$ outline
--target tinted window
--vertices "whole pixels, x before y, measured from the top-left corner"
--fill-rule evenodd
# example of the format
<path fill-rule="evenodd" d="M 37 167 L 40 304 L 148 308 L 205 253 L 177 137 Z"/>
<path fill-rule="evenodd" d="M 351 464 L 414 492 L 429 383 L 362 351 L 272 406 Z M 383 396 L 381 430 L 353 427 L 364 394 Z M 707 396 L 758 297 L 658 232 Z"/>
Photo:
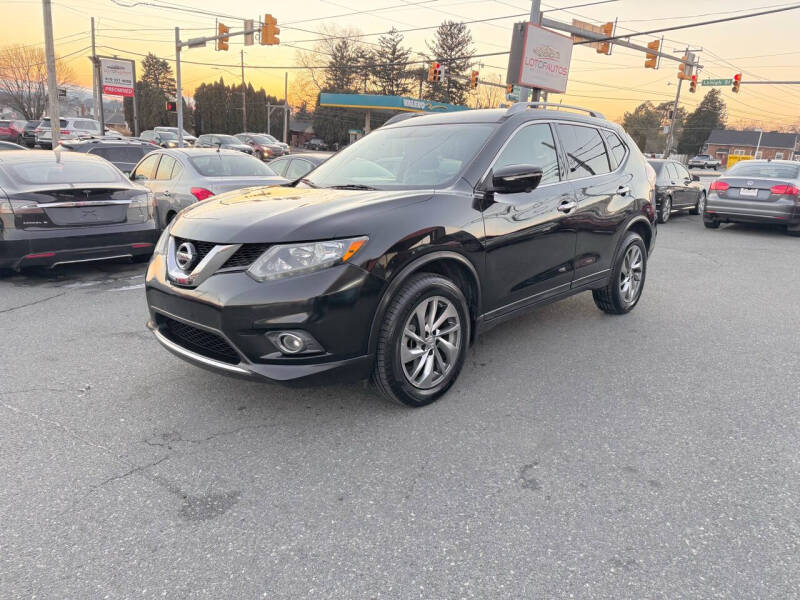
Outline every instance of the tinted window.
<path fill-rule="evenodd" d="M 141 139 L 150 140 L 154 139 L 155 135 L 156 134 L 152 131 L 145 131 L 140 134 Z"/>
<path fill-rule="evenodd" d="M 218 135 L 214 137 L 214 143 L 231 144 L 239 144 L 242 142 L 235 137 L 230 135 Z"/>
<path fill-rule="evenodd" d="M 124 163 L 135 164 L 141 159 L 144 154 L 143 148 L 135 147 L 107 147 L 103 148 L 95 148 L 89 152 L 100 156 L 114 163 Z"/>
<path fill-rule="evenodd" d="M 75 183 L 83 184 L 94 183 L 117 183 L 124 180 L 122 175 L 115 167 L 103 161 L 93 160 L 67 161 L 57 162 L 34 161 L 27 163 L 8 163 L 3 166 L 13 178 L 27 184 L 52 184 Z"/>
<path fill-rule="evenodd" d="M 302 159 L 294 159 L 287 171 L 286 177 L 291 180 L 294 180 L 304 176 L 312 170 L 313 165 L 307 161 Z"/>
<path fill-rule="evenodd" d="M 43 127 L 50 128 L 51 126 L 50 120 L 49 118 L 45 118 L 40 122 L 40 126 Z M 60 119 L 59 121 L 61 129 L 67 127 L 67 120 L 65 119 Z"/>
<path fill-rule="evenodd" d="M 739 162 L 728 170 L 727 175 L 731 175 L 747 177 L 756 177 L 779 178 L 795 179 L 800 177 L 800 167 L 792 165 L 774 163 L 746 161 L 744 162 Z"/>
<path fill-rule="evenodd" d="M 598 130 L 592 127 L 558 124 L 558 130 L 559 138 L 561 139 L 568 162 L 569 177 L 573 179 L 598 175 L 610 172 L 610 165 L 608 156 L 605 151 L 605 147 Z"/>
<path fill-rule="evenodd" d="M 366 185 L 383 189 L 417 189 L 435 186 L 446 185 L 457 177 L 478 152 L 496 125 L 475 123 L 467 126 L 460 124 L 413 125 L 377 129 L 332 157 L 313 171 L 309 176 L 312 184 L 321 187 L 345 185 Z"/>
<path fill-rule="evenodd" d="M 213 153 L 208 155 L 191 157 L 190 162 L 201 175 L 209 177 L 242 176 L 274 176 L 275 172 L 259 160 L 251 156 L 241 153 L 232 154 L 222 153 Z"/>
<path fill-rule="evenodd" d="M 167 180 L 171 178 L 171 176 L 175 162 L 176 162 L 174 158 L 167 155 L 163 155 L 161 160 L 158 166 L 155 179 L 158 180 Z"/>
<path fill-rule="evenodd" d="M 559 181 L 560 177 L 556 149 L 550 126 L 546 124 L 536 124 L 525 127 L 518 131 L 501 152 L 495 164 L 493 169 L 516 164 L 527 164 L 542 168 L 543 175 L 539 185 Z"/>
<path fill-rule="evenodd" d="M 676 183 L 679 177 L 675 164 L 671 162 L 665 163 L 666 178 Z"/>
<path fill-rule="evenodd" d="M 152 154 L 144 159 L 134 171 L 136 178 L 143 178 L 149 180 L 154 179 L 155 172 L 158 161 L 161 155 L 159 154 Z"/>
<path fill-rule="evenodd" d="M 626 152 L 626 147 L 624 144 L 616 134 L 607 130 L 601 130 L 605 141 L 611 162 L 612 169 L 616 169 L 621 164 Z"/>
<path fill-rule="evenodd" d="M 269 164 L 270 168 L 274 170 L 278 175 L 285 176 L 286 171 L 290 161 L 290 159 L 278 159 L 270 162 Z"/>

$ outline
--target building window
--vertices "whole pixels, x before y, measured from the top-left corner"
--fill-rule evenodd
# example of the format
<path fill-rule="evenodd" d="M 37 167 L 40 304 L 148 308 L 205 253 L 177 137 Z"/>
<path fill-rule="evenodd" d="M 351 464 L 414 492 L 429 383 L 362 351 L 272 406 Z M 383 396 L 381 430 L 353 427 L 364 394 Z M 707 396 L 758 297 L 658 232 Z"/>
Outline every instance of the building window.
<path fill-rule="evenodd" d="M 762 159 L 763 153 L 764 152 L 760 151 L 761 150 L 757 151 L 755 155 L 755 159 Z"/>
<path fill-rule="evenodd" d="M 733 151 L 733 155 L 743 155 L 744 153 L 743 149 L 739 148 L 735 148 Z"/>
<path fill-rule="evenodd" d="M 783 152 L 776 152 L 775 155 L 775 159 L 778 160 L 784 159 L 783 158 L 784 156 Z"/>

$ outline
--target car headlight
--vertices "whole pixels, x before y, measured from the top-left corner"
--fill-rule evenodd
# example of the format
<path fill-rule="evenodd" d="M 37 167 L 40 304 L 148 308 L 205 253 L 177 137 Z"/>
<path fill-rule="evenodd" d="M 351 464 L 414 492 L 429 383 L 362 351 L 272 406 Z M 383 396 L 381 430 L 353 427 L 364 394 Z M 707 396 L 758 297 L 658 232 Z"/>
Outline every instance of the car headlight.
<path fill-rule="evenodd" d="M 254 279 L 258 281 L 273 280 L 308 273 L 330 267 L 350 260 L 369 239 L 365 236 L 360 237 L 336 240 L 273 246 L 252 263 L 246 272 Z"/>

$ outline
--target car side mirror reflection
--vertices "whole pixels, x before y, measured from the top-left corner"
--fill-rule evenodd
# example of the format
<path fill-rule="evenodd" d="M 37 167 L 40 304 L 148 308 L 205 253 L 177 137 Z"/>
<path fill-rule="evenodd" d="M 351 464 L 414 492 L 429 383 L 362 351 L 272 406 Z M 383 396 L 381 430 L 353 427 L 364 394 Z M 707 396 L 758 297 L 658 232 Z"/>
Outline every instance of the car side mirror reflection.
<path fill-rule="evenodd" d="M 491 184 L 491 188 L 487 190 L 499 194 L 509 194 L 530 192 L 538 186 L 543 176 L 542 168 L 527 164 L 516 164 L 498 168 L 492 173 Z"/>

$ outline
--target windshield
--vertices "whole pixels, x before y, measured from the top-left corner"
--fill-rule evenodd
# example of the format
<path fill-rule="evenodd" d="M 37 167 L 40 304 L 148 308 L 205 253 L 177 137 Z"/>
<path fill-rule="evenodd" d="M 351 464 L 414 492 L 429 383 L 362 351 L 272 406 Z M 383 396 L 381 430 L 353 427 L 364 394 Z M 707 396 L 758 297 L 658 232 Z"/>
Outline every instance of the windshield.
<path fill-rule="evenodd" d="M 265 138 L 271 142 L 273 143 L 278 142 L 277 138 L 269 134 L 265 134 L 261 136 L 258 137 L 262 137 Z"/>
<path fill-rule="evenodd" d="M 276 176 L 275 172 L 260 160 L 251 156 L 239 153 L 235 154 L 216 153 L 191 157 L 190 161 L 196 170 L 202 175 L 208 177 L 247 176 Z"/>
<path fill-rule="evenodd" d="M 306 180 L 311 185 L 319 187 L 366 186 L 378 189 L 416 189 L 449 185 L 478 152 L 494 128 L 492 124 L 440 124 L 399 127 L 376 130 L 329 159 L 310 174 Z"/>
<path fill-rule="evenodd" d="M 63 161 L 57 162 L 34 161 L 28 162 L 8 163 L 4 165 L 4 169 L 15 179 L 26 184 L 69 184 L 118 183 L 126 181 L 119 171 L 109 163 L 101 160 L 73 160 Z"/>
<path fill-rule="evenodd" d="M 167 131 L 158 131 L 158 135 L 159 135 L 161 139 L 168 140 L 176 140 L 178 136 L 174 133 Z"/>
<path fill-rule="evenodd" d="M 789 179 L 796 179 L 800 177 L 800 166 L 776 163 L 764 162 L 755 162 L 747 161 L 738 163 L 728 170 L 727 175 L 732 175 L 744 177 L 759 177 Z"/>
<path fill-rule="evenodd" d="M 274 143 L 274 139 L 269 136 L 263 135 L 255 135 L 251 136 L 252 140 L 260 144 L 265 144 L 269 145 Z"/>

